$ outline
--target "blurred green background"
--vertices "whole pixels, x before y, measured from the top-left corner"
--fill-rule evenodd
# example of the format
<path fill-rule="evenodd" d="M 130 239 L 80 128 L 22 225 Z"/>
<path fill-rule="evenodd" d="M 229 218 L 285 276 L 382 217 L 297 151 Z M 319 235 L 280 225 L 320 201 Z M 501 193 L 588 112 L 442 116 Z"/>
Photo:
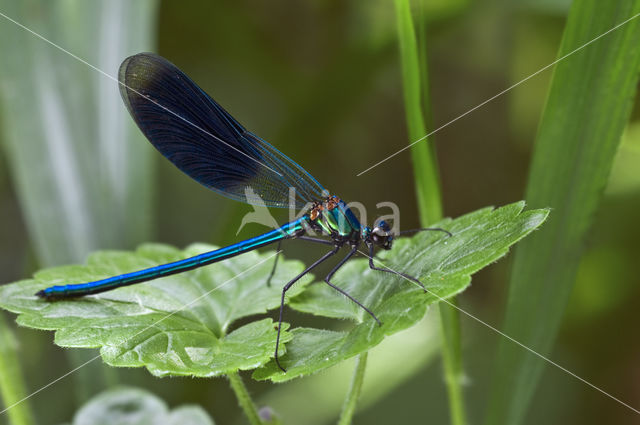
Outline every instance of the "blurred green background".
<path fill-rule="evenodd" d="M 373 221 L 377 202 L 390 201 L 400 205 L 403 229 L 419 226 L 409 152 L 405 152 L 361 176 L 356 174 L 408 144 L 407 140 L 393 3 L 385 0 L 353 1 L 207 1 L 185 2 L 68 1 L 52 2 L 1 0 L 1 11 L 113 76 L 123 57 L 141 50 L 153 50 L 176 64 L 243 124 L 291 156 L 340 198 L 364 202 Z M 0 283 L 16 281 L 47 265 L 82 261 L 92 249 L 129 249 L 148 239 L 183 246 L 195 241 L 225 244 L 265 230 L 252 223 L 235 235 L 242 216 L 252 208 L 210 193 L 163 160 L 131 125 L 112 80 L 0 17 L 0 96 Z M 636 104 L 593 227 L 551 359 L 637 408 L 640 402 L 640 344 L 637 333 L 640 281 L 638 277 L 640 189 L 640 113 Z M 423 17 L 428 29 L 430 87 L 434 128 L 447 122 L 555 60 L 570 0 L 427 0 Z M 548 70 L 435 134 L 446 216 L 456 216 L 484 206 L 523 200 L 532 147 L 551 76 Z M 155 379 L 142 370 L 103 371 L 98 364 L 90 366 L 97 375 L 79 374 L 67 378 L 30 399 L 40 424 L 68 422 L 80 403 L 115 382 L 148 388 L 171 404 L 200 403 L 221 424 L 243 422 L 225 380 Z M 415 350 L 415 367 L 379 396 L 367 398 L 367 387 L 356 423 L 447 423 L 448 412 L 440 360 L 433 350 L 422 346 Z M 547 366 L 524 423 L 640 424 L 639 416 L 558 369 Z M 334 423 L 342 399 L 317 402 L 318 395 L 337 391 L 350 373 L 326 373 L 285 385 L 250 384 L 258 402 L 272 405 L 291 423 Z M 469 423 L 480 423 L 484 414 L 499 334 L 462 316 L 463 348 Z M 34 391 L 94 354 L 71 354 L 52 345 L 52 335 L 16 328 L 28 390 Z M 509 258 L 475 275 L 473 286 L 460 297 L 460 307 L 499 328 L 504 314 Z M 397 375 L 392 345 L 381 362 L 372 362 L 368 371 L 383 381 Z M 316 247 L 293 242 L 284 254 L 308 261 L 320 255 Z M 308 318 L 291 314 L 290 322 L 303 325 Z M 424 329 L 437 327 L 437 317 L 429 317 Z M 80 181 L 79 187 L 69 188 L 64 181 Z M 37 184 L 48 179 L 51 188 Z"/>

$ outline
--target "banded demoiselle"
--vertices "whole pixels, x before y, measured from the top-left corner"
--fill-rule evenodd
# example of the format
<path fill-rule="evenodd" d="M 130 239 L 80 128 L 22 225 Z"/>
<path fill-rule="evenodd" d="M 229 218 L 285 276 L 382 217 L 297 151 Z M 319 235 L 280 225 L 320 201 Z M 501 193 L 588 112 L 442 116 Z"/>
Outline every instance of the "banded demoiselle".
<path fill-rule="evenodd" d="M 362 226 L 350 208 L 338 197 L 329 195 L 317 180 L 296 163 L 271 145 L 246 129 L 172 63 L 157 55 L 149 53 L 140 53 L 126 59 L 119 68 L 120 93 L 128 110 L 140 129 L 156 149 L 187 175 L 208 188 L 227 197 L 247 203 L 278 207 L 310 208 L 301 217 L 274 230 L 229 246 L 177 261 L 92 282 L 49 287 L 38 292 L 38 296 L 51 300 L 76 297 L 98 293 L 182 272 L 214 263 L 283 240 L 295 238 L 332 246 L 332 249 L 283 286 L 274 356 L 277 365 L 284 371 L 278 359 L 278 349 L 286 291 L 297 281 L 317 266 L 336 254 L 344 246 L 350 250 L 325 277 L 324 282 L 366 311 L 372 318 L 381 323 L 374 313 L 345 291 L 331 283 L 332 277 L 357 251 L 362 243 L 368 248 L 370 269 L 402 276 L 425 288 L 417 278 L 388 269 L 378 268 L 373 264 L 374 248 L 390 250 L 395 236 L 386 222 L 380 221 L 373 228 Z M 439 227 L 407 231 L 434 230 L 450 233 Z M 277 263 L 276 257 L 271 275 Z"/>

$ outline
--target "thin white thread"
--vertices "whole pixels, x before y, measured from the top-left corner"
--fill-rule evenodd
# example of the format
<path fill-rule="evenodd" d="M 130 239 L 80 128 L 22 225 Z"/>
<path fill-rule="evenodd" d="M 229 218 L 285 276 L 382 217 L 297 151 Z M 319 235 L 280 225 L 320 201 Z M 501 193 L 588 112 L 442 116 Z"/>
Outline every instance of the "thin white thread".
<path fill-rule="evenodd" d="M 428 292 L 443 302 L 454 308 L 487 327 L 495 332 L 520 346 L 535 355 L 584 383 L 631 410 L 640 415 L 640 411 L 584 379 L 562 366 L 558 364 L 508 335 L 482 320 L 452 303 L 426 288 L 423 288 Z M 391 271 L 398 276 L 412 283 L 412 281 L 384 264 L 376 258 L 372 258 L 367 254 L 359 250 L 359 252 L 367 258 L 369 258 Z"/>
<path fill-rule="evenodd" d="M 122 345 L 165 320 L 171 317 L 204 297 L 221 288 L 242 275 L 277 255 L 282 251 L 280 250 L 231 278 L 218 286 L 203 294 L 183 306 L 179 309 L 167 315 L 138 332 L 120 343 L 115 346 Z M 60 381 L 90 363 L 101 357 L 101 354 L 99 354 L 72 370 L 59 377 L 42 387 L 2 410 L 0 416 L 9 410 L 34 396 L 40 392 Z"/>
<path fill-rule="evenodd" d="M 366 169 L 356 175 L 358 177 L 406 150 L 417 143 L 422 141 L 453 123 L 494 100 L 537 75 L 589 45 L 626 24 L 640 15 L 640 12 L 631 17 L 570 52 L 561 57 L 530 75 L 500 92 L 469 110 L 432 131 L 426 135 L 418 139 L 396 152 Z"/>
<path fill-rule="evenodd" d="M 282 176 L 282 174 L 263 163 L 241 151 L 223 140 L 207 131 L 199 126 L 167 108 L 154 100 L 134 89 L 128 86 L 114 77 L 67 50 L 27 27 L 4 14 L 5 13 L 0 12 L 0 16 L 1 16 L 49 44 L 96 71 L 123 86 L 169 113 L 197 129 L 222 143 L 241 154 L 263 166 L 280 176 Z"/>

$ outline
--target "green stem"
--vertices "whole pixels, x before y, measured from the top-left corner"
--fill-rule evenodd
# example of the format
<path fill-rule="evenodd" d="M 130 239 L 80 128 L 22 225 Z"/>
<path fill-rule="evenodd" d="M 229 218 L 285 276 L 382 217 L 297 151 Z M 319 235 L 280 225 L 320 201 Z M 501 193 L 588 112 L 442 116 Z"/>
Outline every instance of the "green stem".
<path fill-rule="evenodd" d="M 405 108 L 409 137 L 411 142 L 421 139 L 427 134 L 425 122 L 430 115 L 426 38 L 426 26 L 424 22 L 424 13 L 420 14 L 419 28 L 420 32 L 417 40 L 414 29 L 409 0 L 395 0 L 401 61 L 402 67 Z M 458 312 L 449 306 L 440 307 L 442 348 L 445 378 L 448 392 L 451 420 L 454 425 L 466 424 L 462 387 L 462 360 L 460 348 L 460 332 Z M 442 203 L 438 169 L 432 141 L 427 139 L 411 145 L 411 149 L 421 225 L 426 226 L 442 218 Z M 423 0 L 419 0 L 419 6 L 424 8 Z"/>
<path fill-rule="evenodd" d="M 249 394 L 246 387 L 238 373 L 232 373 L 227 375 L 231 386 L 237 398 L 239 404 L 249 421 L 253 425 L 263 425 L 266 423 L 261 420 L 258 411 Z"/>
<path fill-rule="evenodd" d="M 429 129 L 433 127 L 430 101 L 430 91 L 428 73 L 427 41 L 426 18 L 426 0 L 417 0 L 418 8 L 417 7 L 418 18 L 416 27 L 417 51 L 420 74 L 422 101 L 421 105 L 423 109 L 423 118 L 426 124 L 426 128 Z M 428 144 L 433 148 L 433 143 Z"/>
<path fill-rule="evenodd" d="M 408 135 L 411 142 L 421 139 L 427 134 L 422 105 L 421 74 L 417 49 L 417 43 L 408 0 L 395 0 L 402 71 L 405 111 L 408 129 Z M 413 144 L 411 149 L 415 178 L 416 190 L 421 222 L 426 225 L 440 219 L 442 215 L 442 203 L 437 164 L 435 160 L 435 154 L 429 139 Z M 422 71 L 424 78 L 426 78 L 426 70 Z M 424 90 L 428 87 L 425 81 Z"/>
<path fill-rule="evenodd" d="M 442 353 L 445 378 L 448 393 L 451 423 L 454 425 L 462 425 L 467 424 L 462 387 L 463 375 L 461 347 L 461 337 L 459 317 L 458 311 L 450 305 L 445 306 L 441 305 L 439 307 L 441 323 Z M 454 298 L 449 301 L 457 307 L 457 300 Z"/>
<path fill-rule="evenodd" d="M 356 363 L 349 390 L 342 411 L 338 424 L 339 425 L 347 425 L 351 424 L 354 413 L 355 413 L 357 401 L 361 392 L 367 360 L 368 353 L 366 352 L 359 355 L 356 359 Z"/>
<path fill-rule="evenodd" d="M 18 360 L 17 345 L 12 332 L 7 325 L 2 314 L 0 314 L 0 393 L 9 417 L 10 421 L 13 425 L 31 425 L 35 423 L 32 411 L 27 400 L 23 400 L 27 397 L 26 387 L 22 377 L 20 365 Z"/>

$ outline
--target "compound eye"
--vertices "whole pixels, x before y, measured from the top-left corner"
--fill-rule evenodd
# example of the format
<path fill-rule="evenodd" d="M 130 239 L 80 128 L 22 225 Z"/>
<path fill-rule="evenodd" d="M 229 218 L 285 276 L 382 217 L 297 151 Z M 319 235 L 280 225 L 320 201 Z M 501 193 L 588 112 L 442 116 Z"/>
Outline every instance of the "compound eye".
<path fill-rule="evenodd" d="M 387 234 L 391 230 L 390 226 L 386 221 L 382 220 L 378 222 L 375 228 L 380 230 L 378 231 L 382 234 Z"/>
<path fill-rule="evenodd" d="M 380 236 L 388 236 L 390 232 L 390 226 L 384 221 L 380 221 L 375 227 L 371 233 L 376 234 Z"/>

